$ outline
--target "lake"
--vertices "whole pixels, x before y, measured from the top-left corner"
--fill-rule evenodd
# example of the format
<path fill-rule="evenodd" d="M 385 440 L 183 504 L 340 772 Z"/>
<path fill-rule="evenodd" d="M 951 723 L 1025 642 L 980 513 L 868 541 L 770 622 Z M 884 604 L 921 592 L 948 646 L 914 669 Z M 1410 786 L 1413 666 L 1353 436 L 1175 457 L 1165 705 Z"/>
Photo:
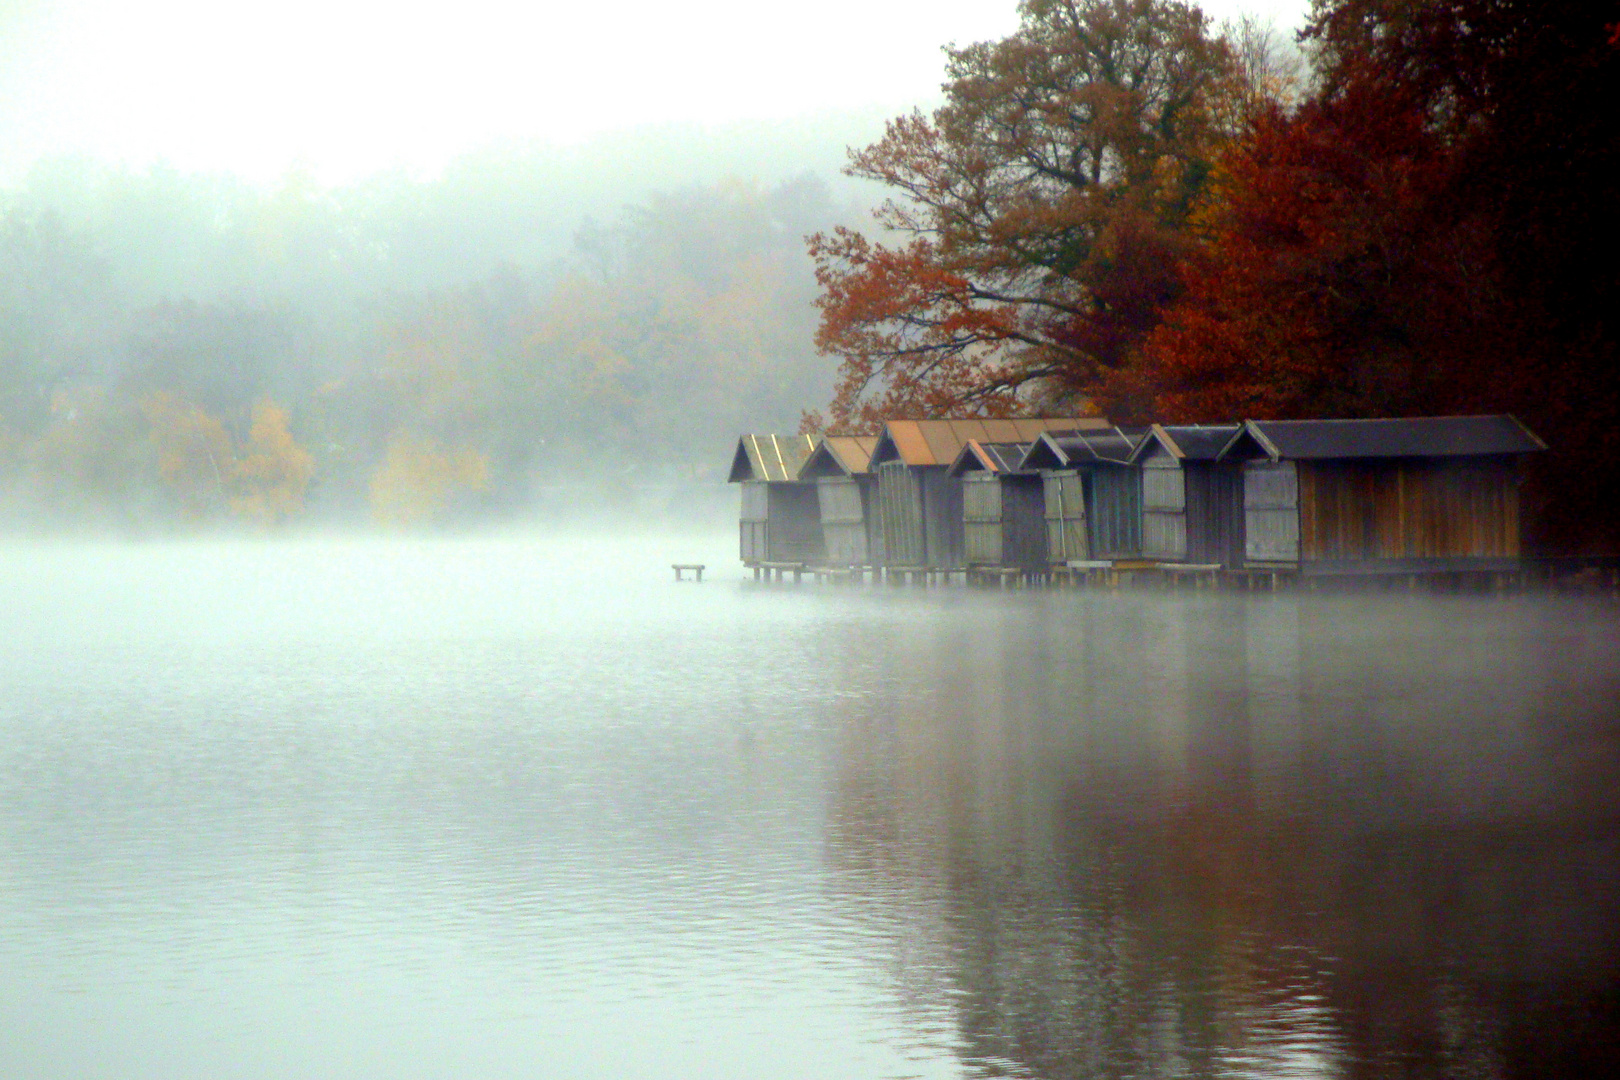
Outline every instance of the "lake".
<path fill-rule="evenodd" d="M 1031 592 L 766 586 L 743 580 L 731 536 L 614 540 L 526 537 L 9 544 L 0 559 L 0 1076 L 35 1078 L 795 1077 L 1458 1076 L 1586 1075 L 1620 1063 L 1620 610 L 1597 599 L 1122 592 Z M 673 583 L 673 561 L 707 561 L 705 583 Z"/>

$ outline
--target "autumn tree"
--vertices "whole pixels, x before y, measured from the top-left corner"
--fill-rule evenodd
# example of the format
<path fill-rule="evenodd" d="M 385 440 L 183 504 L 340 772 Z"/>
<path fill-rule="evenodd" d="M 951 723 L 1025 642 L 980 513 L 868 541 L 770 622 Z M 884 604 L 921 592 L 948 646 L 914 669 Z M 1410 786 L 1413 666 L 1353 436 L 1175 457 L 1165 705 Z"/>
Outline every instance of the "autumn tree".
<path fill-rule="evenodd" d="M 1175 268 L 1241 78 L 1234 52 L 1195 6 L 1174 0 L 1022 0 L 1020 29 L 1004 40 L 948 49 L 946 103 L 929 117 L 917 112 L 891 121 L 880 142 L 852 154 L 847 173 L 884 184 L 896 193 L 877 213 L 878 240 L 844 227 L 809 238 L 822 292 L 817 345 L 843 360 L 830 418 L 838 426 L 868 426 L 887 416 L 970 410 L 1007 413 L 1032 394 L 1074 403 L 1123 364 L 1180 285 Z"/>

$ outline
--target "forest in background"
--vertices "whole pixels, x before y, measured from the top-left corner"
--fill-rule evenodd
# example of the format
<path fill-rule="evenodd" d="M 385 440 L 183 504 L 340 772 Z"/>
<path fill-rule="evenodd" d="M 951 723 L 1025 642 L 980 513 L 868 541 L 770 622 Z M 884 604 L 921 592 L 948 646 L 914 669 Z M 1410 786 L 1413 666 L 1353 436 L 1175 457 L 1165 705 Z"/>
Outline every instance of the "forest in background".
<path fill-rule="evenodd" d="M 152 532 L 308 522 L 422 525 L 576 515 L 627 498 L 653 499 L 652 515 L 683 513 L 691 490 L 719 483 L 737 430 L 792 429 L 804 404 L 828 397 L 832 368 L 813 349 L 815 283 L 802 237 L 861 211 L 853 184 L 838 178 L 826 121 L 815 125 L 646 131 L 567 151 L 521 146 L 467 157 L 433 180 L 391 175 L 332 190 L 296 174 L 267 190 L 231 179 L 69 160 L 43 163 L 0 199 L 0 525 L 23 529 Z M 869 117 L 836 118 L 851 133 L 874 130 Z"/>
<path fill-rule="evenodd" d="M 1530 542 L 1541 552 L 1620 552 L 1620 456 L 1613 447 L 1620 416 L 1615 323 L 1620 291 L 1610 248 L 1620 189 L 1620 4 L 1587 0 L 1315 0 L 1298 49 L 1251 24 L 1214 28 L 1195 6 L 1172 0 L 1022 0 L 1020 29 L 1004 40 L 949 49 L 943 106 L 890 120 L 883 138 L 851 154 L 847 172 L 889 189 L 867 232 L 844 226 L 811 237 L 820 288 L 817 346 L 842 364 L 829 410 L 805 415 L 805 430 L 865 431 L 896 416 L 1058 414 L 1091 408 L 1119 421 L 1218 422 L 1242 419 L 1516 413 L 1552 446 L 1529 463 Z"/>

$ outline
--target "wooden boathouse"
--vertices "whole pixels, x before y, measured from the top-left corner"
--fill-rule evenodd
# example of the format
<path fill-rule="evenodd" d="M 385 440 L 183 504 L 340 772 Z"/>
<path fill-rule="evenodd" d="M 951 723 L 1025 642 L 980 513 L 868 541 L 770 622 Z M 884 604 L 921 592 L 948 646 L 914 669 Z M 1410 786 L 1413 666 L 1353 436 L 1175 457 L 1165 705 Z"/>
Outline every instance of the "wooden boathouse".
<path fill-rule="evenodd" d="M 801 481 L 799 471 L 815 447 L 813 436 L 741 435 L 734 454 L 727 482 L 741 484 L 741 508 L 739 524 L 739 545 L 742 562 L 756 570 L 798 567 L 825 559 L 825 550 L 816 483 Z"/>
<path fill-rule="evenodd" d="M 1102 418 L 1001 419 L 892 420 L 886 423 L 873 449 L 870 466 L 876 477 L 877 505 L 883 540 L 883 565 L 892 571 L 949 570 L 964 566 L 962 485 L 947 473 L 969 439 L 985 444 L 1030 443 L 1046 431 L 1108 430 L 1110 425 Z"/>
<path fill-rule="evenodd" d="M 1038 472 L 1022 470 L 1021 463 L 1031 443 L 983 443 L 969 439 L 946 474 L 962 482 L 964 563 L 969 573 L 1020 573 L 1025 576 L 1043 573 L 1047 568 L 1042 478 Z"/>
<path fill-rule="evenodd" d="M 828 567 L 859 568 L 882 563 L 882 530 L 873 511 L 875 493 L 870 458 L 877 441 L 877 436 L 828 436 L 820 439 L 799 470 L 798 479 L 815 484 L 825 550 L 825 562 Z"/>
<path fill-rule="evenodd" d="M 1142 471 L 1142 557 L 1164 564 L 1232 570 L 1241 569 L 1245 561 L 1242 469 L 1240 463 L 1216 459 L 1238 431 L 1238 423 L 1218 425 L 1151 426 L 1130 460 Z"/>
<path fill-rule="evenodd" d="M 1023 470 L 1035 471 L 1042 477 L 1048 561 L 1054 565 L 1076 562 L 1133 560 L 1141 558 L 1141 483 L 1139 471 L 1130 460 L 1146 429 L 1125 429 L 1105 424 L 1095 428 L 1045 432 L 1036 439 L 1020 464 Z"/>
<path fill-rule="evenodd" d="M 1302 575 L 1404 574 L 1518 570 L 1520 566 L 1520 464 L 1525 455 L 1545 450 L 1545 444 L 1512 415 L 1400 419 L 1246 421 L 1219 454 L 1218 461 L 1242 463 L 1246 568 L 1295 571 Z"/>

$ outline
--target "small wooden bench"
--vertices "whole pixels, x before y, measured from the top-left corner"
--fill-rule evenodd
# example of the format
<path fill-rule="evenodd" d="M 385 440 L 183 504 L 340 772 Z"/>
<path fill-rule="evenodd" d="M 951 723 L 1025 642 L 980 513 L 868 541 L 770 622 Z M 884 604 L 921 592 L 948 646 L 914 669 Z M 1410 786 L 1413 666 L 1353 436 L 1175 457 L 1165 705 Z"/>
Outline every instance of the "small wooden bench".
<path fill-rule="evenodd" d="M 689 564 L 677 563 L 672 565 L 677 583 L 684 580 L 683 575 L 687 570 L 694 573 L 696 582 L 701 583 L 705 564 Z"/>

